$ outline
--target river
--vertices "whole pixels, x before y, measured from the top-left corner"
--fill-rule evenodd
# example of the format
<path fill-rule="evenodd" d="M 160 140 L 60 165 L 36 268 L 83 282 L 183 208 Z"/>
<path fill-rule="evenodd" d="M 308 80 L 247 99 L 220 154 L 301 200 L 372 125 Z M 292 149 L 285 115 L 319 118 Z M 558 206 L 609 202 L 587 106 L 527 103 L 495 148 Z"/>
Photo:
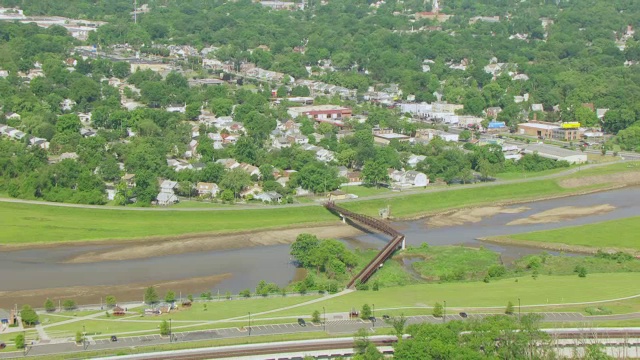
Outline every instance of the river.
<path fill-rule="evenodd" d="M 144 259 L 77 264 L 63 263 L 69 256 L 83 252 L 99 250 L 112 247 L 103 245 L 58 247 L 50 249 L 31 249 L 9 252 L 0 252 L 0 291 L 13 291 L 76 286 L 121 285 L 135 283 L 172 281 L 228 273 L 233 275 L 218 284 L 214 291 L 228 291 L 237 292 L 246 288 L 253 288 L 261 279 L 284 286 L 293 279 L 296 271 L 290 260 L 288 245 L 267 246 L 232 250 L 178 254 Z M 531 248 L 480 243 L 476 238 L 550 229 L 640 215 L 640 188 L 635 187 L 572 197 L 521 204 L 512 207 L 526 207 L 530 209 L 516 214 L 498 214 L 476 223 L 429 229 L 425 225 L 425 219 L 394 224 L 407 236 L 407 245 L 418 245 L 425 241 L 434 246 L 453 245 L 483 246 L 502 254 L 503 258 L 515 258 L 541 250 Z M 603 204 L 610 204 L 616 208 L 607 213 L 583 217 L 558 223 L 506 226 L 509 221 L 526 217 L 539 212 L 565 206 L 594 206 Z M 384 235 L 366 234 L 346 241 L 351 245 L 381 248 L 388 239 Z M 489 191 L 479 187 L 477 191 Z"/>

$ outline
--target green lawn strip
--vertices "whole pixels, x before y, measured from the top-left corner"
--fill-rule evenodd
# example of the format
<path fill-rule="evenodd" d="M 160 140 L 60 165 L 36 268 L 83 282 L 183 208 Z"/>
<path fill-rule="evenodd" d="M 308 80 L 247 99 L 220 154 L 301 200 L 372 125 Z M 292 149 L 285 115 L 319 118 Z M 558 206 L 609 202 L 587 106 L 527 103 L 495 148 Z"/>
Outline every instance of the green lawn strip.
<path fill-rule="evenodd" d="M 274 335 L 256 336 L 215 340 L 209 340 L 193 342 L 179 342 L 170 344 L 130 347 L 115 349 L 92 351 L 62 354 L 38 356 L 38 359 L 47 360 L 59 360 L 83 358 L 91 358 L 111 356 L 117 356 L 146 353 L 175 350 L 190 349 L 223 346 L 238 345 L 262 343 L 314 339 L 342 337 L 339 335 L 331 334 L 327 334 L 323 332 L 309 332 L 307 333 L 301 333 Z M 352 334 L 345 334 L 344 337 L 352 337 Z"/>
<path fill-rule="evenodd" d="M 277 309 L 302 303 L 316 299 L 321 296 L 298 296 L 276 297 L 265 298 L 259 297 L 243 300 L 236 300 L 213 302 L 194 302 L 191 308 L 183 308 L 173 312 L 156 316 L 142 316 L 130 317 L 128 313 L 123 320 L 142 321 L 155 320 L 159 322 L 163 320 L 183 321 L 215 321 L 239 317 L 248 317 L 248 312 L 257 313 Z M 103 315 L 97 319 L 113 320 L 118 318 L 112 316 L 108 318 Z M 141 311 L 145 309 L 135 309 Z"/>
<path fill-rule="evenodd" d="M 347 313 L 353 308 L 360 309 L 364 303 L 375 304 L 376 311 L 380 310 L 409 307 L 432 306 L 437 302 L 447 301 L 447 306 L 452 308 L 481 307 L 494 307 L 501 308 L 511 301 L 517 305 L 517 299 L 521 298 L 521 305 L 538 305 L 595 301 L 619 298 L 639 294 L 638 274 L 633 273 L 617 273 L 613 274 L 589 274 L 585 279 L 574 276 L 548 276 L 540 275 L 537 280 L 529 276 L 492 281 L 488 283 L 480 282 L 429 284 L 421 284 L 396 287 L 382 288 L 378 291 L 359 291 L 306 306 L 269 314 L 274 317 L 311 313 L 325 306 L 327 313 Z"/>
<path fill-rule="evenodd" d="M 640 261 L 629 256 L 629 260 L 603 258 L 599 256 L 552 256 L 548 254 L 540 254 L 526 256 L 514 262 L 514 270 L 515 274 L 520 274 L 524 272 L 531 274 L 533 268 L 530 264 L 540 264 L 534 268 L 537 268 L 539 273 L 550 275 L 576 275 L 580 267 L 584 267 L 588 273 L 601 273 L 640 272 Z"/>
<path fill-rule="evenodd" d="M 574 245 L 598 248 L 619 248 L 640 250 L 640 241 L 638 241 L 638 234 L 640 234 L 640 217 L 627 218 L 578 226 L 568 227 L 558 229 L 511 235 L 495 239 L 503 239 L 520 240 L 537 242 Z"/>
<path fill-rule="evenodd" d="M 225 208 L 230 208 L 235 205 L 229 204 L 223 204 L 218 202 L 202 201 L 193 200 L 189 201 L 185 200 L 173 205 L 172 204 L 172 208 Z"/>
<path fill-rule="evenodd" d="M 10 333 L 0 334 L 0 341 L 12 346 L 14 342 L 16 336 L 24 333 L 21 331 L 17 332 L 14 332 Z M 28 342 L 37 340 L 38 336 L 37 330 L 33 329 L 29 329 L 27 330 L 26 331 L 26 339 Z"/>
<path fill-rule="evenodd" d="M 636 172 L 640 171 L 640 162 L 636 161 L 632 161 L 630 162 L 624 162 L 600 166 L 595 167 L 577 171 L 578 172 L 562 177 L 565 178 L 576 178 L 588 176 L 613 174 L 620 173 L 632 172 Z"/>
<path fill-rule="evenodd" d="M 570 168 L 558 168 L 536 172 L 509 172 L 499 173 L 494 176 L 498 179 L 505 180 L 527 179 L 530 178 L 545 176 L 556 174 L 567 170 Z"/>
<path fill-rule="evenodd" d="M 98 313 L 104 313 L 104 311 L 68 311 L 70 312 L 64 311 L 66 312 L 43 313 L 39 313 L 39 318 L 42 325 L 48 325 L 60 322 L 65 321 L 71 320 Z"/>
<path fill-rule="evenodd" d="M 2 234 L 0 234 L 0 243 L 9 244 L 44 243 L 67 241 L 110 239 L 139 238 L 155 236 L 166 236 L 190 233 L 223 232 L 263 229 L 293 225 L 314 224 L 325 221 L 335 221 L 336 217 L 321 207 L 293 208 L 279 208 L 268 210 L 216 211 L 126 211 L 118 210 L 73 208 L 12 203 L 0 203 L 0 217 L 5 220 Z"/>
<path fill-rule="evenodd" d="M 523 201 L 555 195 L 575 193 L 583 189 L 563 189 L 554 179 L 518 184 L 508 184 L 492 186 L 469 187 L 445 191 L 408 195 L 384 199 L 366 200 L 344 203 L 340 205 L 352 211 L 377 217 L 379 209 L 390 206 L 392 215 L 397 218 L 411 217 L 449 209 L 474 206 L 503 201 Z"/>
<path fill-rule="evenodd" d="M 359 197 L 365 197 L 375 195 L 391 193 L 391 191 L 387 188 L 382 187 L 376 188 L 378 187 L 360 186 L 344 186 L 340 189 L 347 193 L 356 195 Z"/>

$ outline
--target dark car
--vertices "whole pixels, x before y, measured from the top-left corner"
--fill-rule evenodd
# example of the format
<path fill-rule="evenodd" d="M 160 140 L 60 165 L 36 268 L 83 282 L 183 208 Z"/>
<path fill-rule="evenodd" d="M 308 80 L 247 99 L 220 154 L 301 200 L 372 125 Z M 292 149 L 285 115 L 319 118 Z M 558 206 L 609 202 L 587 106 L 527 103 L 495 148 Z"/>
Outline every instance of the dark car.
<path fill-rule="evenodd" d="M 382 316 L 383 320 L 389 320 L 390 318 L 390 316 L 385 314 L 385 315 Z"/>
<path fill-rule="evenodd" d="M 372 322 L 376 322 L 376 317 L 372 316 L 371 315 L 368 319 Z"/>
<path fill-rule="evenodd" d="M 469 317 L 468 316 L 466 312 L 461 312 L 459 313 L 460 317 L 465 318 Z"/>
<path fill-rule="evenodd" d="M 0 350 L 5 349 L 6 348 L 6 344 L 4 343 L 0 343 Z"/>
<path fill-rule="evenodd" d="M 113 342 L 117 342 L 118 338 L 117 340 L 117 336 L 113 335 L 110 337 L 110 340 Z"/>
<path fill-rule="evenodd" d="M 306 323 L 304 319 L 300 318 L 298 318 L 298 324 L 301 326 L 306 326 Z"/>

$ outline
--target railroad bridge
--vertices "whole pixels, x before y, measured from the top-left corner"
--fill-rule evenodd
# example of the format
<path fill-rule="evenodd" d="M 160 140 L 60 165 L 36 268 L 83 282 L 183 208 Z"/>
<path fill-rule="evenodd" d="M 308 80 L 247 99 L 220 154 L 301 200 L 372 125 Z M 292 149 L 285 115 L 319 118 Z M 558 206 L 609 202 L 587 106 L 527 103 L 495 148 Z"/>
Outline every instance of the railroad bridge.
<path fill-rule="evenodd" d="M 391 257 L 398 248 L 405 249 L 405 236 L 393 228 L 387 223 L 369 216 L 352 212 L 337 205 L 332 200 L 323 204 L 327 209 L 339 215 L 345 223 L 347 218 L 351 220 L 390 236 L 393 237 L 374 258 L 348 283 L 347 288 L 353 289 L 358 282 L 365 283 L 373 274 L 387 259 Z"/>

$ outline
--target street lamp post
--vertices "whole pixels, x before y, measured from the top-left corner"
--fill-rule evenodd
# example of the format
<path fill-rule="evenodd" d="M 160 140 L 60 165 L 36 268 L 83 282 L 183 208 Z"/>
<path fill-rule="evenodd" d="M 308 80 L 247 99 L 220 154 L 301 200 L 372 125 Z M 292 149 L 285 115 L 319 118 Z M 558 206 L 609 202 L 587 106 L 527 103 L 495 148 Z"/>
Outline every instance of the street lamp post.
<path fill-rule="evenodd" d="M 26 335 L 26 331 L 23 331 L 23 355 L 26 356 L 27 350 L 27 344 Z"/>
<path fill-rule="evenodd" d="M 443 318 L 443 323 L 446 322 L 446 301 L 443 301 L 444 305 Z"/>
<path fill-rule="evenodd" d="M 169 321 L 170 327 L 169 331 L 170 341 L 171 344 L 173 338 L 172 333 L 172 319 L 170 317 Z"/>
<path fill-rule="evenodd" d="M 372 327 L 375 327 L 375 304 L 372 304 Z"/>
<path fill-rule="evenodd" d="M 326 331 L 326 309 L 323 305 L 323 331 L 327 332 Z"/>
<path fill-rule="evenodd" d="M 251 335 L 251 312 L 248 312 L 249 318 L 249 324 L 248 331 L 250 337 Z"/>
<path fill-rule="evenodd" d="M 520 322 L 521 319 L 521 300 L 522 299 L 518 298 L 518 316 L 519 314 L 518 318 Z"/>
<path fill-rule="evenodd" d="M 85 351 L 87 349 L 86 338 L 86 329 L 84 324 L 83 327 L 83 347 Z"/>

